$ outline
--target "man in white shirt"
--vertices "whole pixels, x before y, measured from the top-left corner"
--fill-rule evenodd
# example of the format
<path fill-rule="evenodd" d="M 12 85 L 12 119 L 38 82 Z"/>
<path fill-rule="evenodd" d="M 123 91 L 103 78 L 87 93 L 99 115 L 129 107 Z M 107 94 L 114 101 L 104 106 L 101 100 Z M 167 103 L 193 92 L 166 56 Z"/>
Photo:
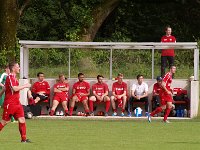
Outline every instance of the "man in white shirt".
<path fill-rule="evenodd" d="M 146 115 L 148 115 L 149 106 L 148 97 L 148 85 L 144 82 L 143 81 L 144 78 L 143 75 L 138 75 L 137 78 L 137 83 L 134 83 L 131 88 L 131 96 L 128 102 L 128 116 L 131 117 L 132 115 L 133 103 L 134 101 L 143 102 L 145 103 L 145 107 Z"/>

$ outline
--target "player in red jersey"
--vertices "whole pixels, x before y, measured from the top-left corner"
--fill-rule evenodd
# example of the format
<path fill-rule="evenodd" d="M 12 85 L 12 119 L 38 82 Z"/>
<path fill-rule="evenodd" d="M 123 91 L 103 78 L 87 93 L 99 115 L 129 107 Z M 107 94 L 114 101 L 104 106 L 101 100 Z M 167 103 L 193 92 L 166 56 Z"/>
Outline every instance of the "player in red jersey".
<path fill-rule="evenodd" d="M 156 78 L 157 82 L 153 85 L 152 100 L 152 104 L 153 104 L 152 106 L 152 110 L 154 110 L 158 107 L 160 106 L 160 98 L 159 94 L 161 89 L 162 78 L 163 77 L 159 76 Z"/>
<path fill-rule="evenodd" d="M 88 82 L 84 81 L 84 75 L 83 73 L 79 73 L 78 75 L 78 79 L 79 81 L 74 84 L 73 87 L 72 94 L 73 92 L 72 98 L 70 102 L 70 111 L 69 115 L 72 116 L 73 111 L 75 104 L 75 102 L 82 102 L 85 110 L 86 116 L 89 116 L 88 98 L 88 97 L 90 93 L 90 86 Z"/>
<path fill-rule="evenodd" d="M 117 77 L 117 79 L 118 81 L 114 83 L 113 82 L 112 91 L 111 102 L 114 113 L 113 112 L 112 116 L 116 116 L 117 114 L 116 103 L 114 102 L 118 102 L 118 107 L 121 107 L 122 108 L 121 112 L 121 116 L 124 116 L 125 107 L 127 99 L 127 85 L 124 81 L 123 83 L 123 74 L 119 73 Z"/>
<path fill-rule="evenodd" d="M 31 84 L 28 83 L 21 86 L 19 86 L 19 83 L 16 77 L 16 76 L 19 72 L 20 68 L 18 63 L 14 62 L 13 62 L 9 64 L 9 68 L 11 72 L 7 77 L 6 79 L 5 86 L 5 92 L 4 109 L 2 119 L 2 120 L 0 123 L 0 132 L 6 124 L 10 122 L 11 116 L 12 116 L 16 119 L 14 120 L 18 120 L 19 124 L 19 130 L 21 137 L 21 142 L 25 143 L 29 143 L 30 141 L 30 140 L 26 138 L 26 124 L 24 116 L 24 111 L 22 105 L 21 105 L 19 100 L 20 96 L 19 91 L 25 88 L 27 88 L 31 87 Z"/>
<path fill-rule="evenodd" d="M 162 50 L 161 59 L 161 76 L 163 77 L 165 74 L 165 69 L 167 66 L 167 60 L 169 64 L 169 67 L 173 65 L 174 63 L 174 58 L 175 54 L 174 53 L 174 49 L 164 49 Z M 168 25 L 165 29 L 166 35 L 165 35 L 161 38 L 161 42 L 166 43 L 164 42 L 168 42 L 169 44 L 169 42 L 174 43 L 176 42 L 176 38 L 175 37 L 171 35 L 172 31 L 172 28 L 169 26 Z"/>
<path fill-rule="evenodd" d="M 93 107 L 93 103 L 96 102 L 98 103 L 96 104 L 102 103 L 100 102 L 105 102 L 105 116 L 108 116 L 108 112 L 110 107 L 110 98 L 108 97 L 108 93 L 109 91 L 108 86 L 107 84 L 103 82 L 103 78 L 105 78 L 101 75 L 98 75 L 97 78 L 98 82 L 96 83 L 92 86 L 92 90 L 93 96 L 92 95 L 89 99 L 89 106 L 91 114 L 89 115 L 94 116 Z"/>
<path fill-rule="evenodd" d="M 48 99 L 50 95 L 50 87 L 48 82 L 44 80 L 44 73 L 40 72 L 38 74 L 37 72 L 38 81 L 33 84 L 31 92 L 29 89 L 28 94 L 29 104 L 32 105 L 30 104 L 35 104 L 39 102 L 39 101 L 43 101 L 48 100 Z"/>
<path fill-rule="evenodd" d="M 68 110 L 67 105 L 69 93 L 69 85 L 70 84 L 66 83 L 65 76 L 62 74 L 59 75 L 59 79 L 58 84 L 57 82 L 54 86 L 54 90 L 53 105 L 51 109 L 50 116 L 53 116 L 55 112 L 55 110 L 60 102 L 61 104 L 62 102 L 62 106 L 65 112 L 65 116 L 69 115 L 68 114 Z"/>
<path fill-rule="evenodd" d="M 171 66 L 170 69 L 171 70 L 167 73 L 165 75 L 162 81 L 160 93 L 159 93 L 161 101 L 161 106 L 156 108 L 149 116 L 148 114 L 148 121 L 151 122 L 151 116 L 155 116 L 154 115 L 159 113 L 163 110 L 165 110 L 165 113 L 163 121 L 166 123 L 170 123 L 169 122 L 167 119 L 168 115 L 169 115 L 173 105 L 172 104 L 173 101 L 172 96 L 172 92 L 170 88 L 171 87 L 172 79 L 172 75 L 176 72 L 176 68 L 175 66 Z"/>

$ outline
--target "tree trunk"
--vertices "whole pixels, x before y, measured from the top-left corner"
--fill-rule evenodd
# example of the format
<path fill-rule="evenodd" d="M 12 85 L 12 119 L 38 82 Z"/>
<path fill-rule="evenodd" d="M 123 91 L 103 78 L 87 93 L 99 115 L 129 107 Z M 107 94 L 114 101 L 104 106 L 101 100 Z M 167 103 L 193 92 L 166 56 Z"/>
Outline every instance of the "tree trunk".
<path fill-rule="evenodd" d="M 13 51 L 15 50 L 16 40 L 17 25 L 19 20 L 19 11 L 17 5 L 16 0 L 0 0 L 0 50 L 4 50 L 3 49 L 7 51 L 7 55 L 8 61 L 16 60 L 15 59 L 15 54 Z"/>
<path fill-rule="evenodd" d="M 107 17 L 118 5 L 120 1 L 121 0 L 105 0 L 102 4 L 95 8 L 93 12 L 93 18 L 94 20 L 92 25 L 87 28 L 82 29 L 84 30 L 82 34 L 80 36 L 81 41 L 93 41 L 95 37 L 96 34 L 104 21 Z"/>

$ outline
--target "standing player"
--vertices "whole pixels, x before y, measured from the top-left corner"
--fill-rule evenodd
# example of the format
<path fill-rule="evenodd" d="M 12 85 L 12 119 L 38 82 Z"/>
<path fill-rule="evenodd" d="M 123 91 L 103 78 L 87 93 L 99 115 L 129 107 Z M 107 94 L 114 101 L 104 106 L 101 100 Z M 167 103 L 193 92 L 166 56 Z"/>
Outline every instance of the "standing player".
<path fill-rule="evenodd" d="M 108 116 L 108 112 L 110 107 L 110 98 L 108 96 L 108 86 L 107 84 L 103 82 L 103 78 L 105 78 L 101 75 L 98 75 L 97 78 L 98 82 L 93 85 L 92 88 L 92 92 L 94 96 L 91 96 L 89 99 L 89 106 L 91 114 L 89 115 L 94 116 L 93 107 L 93 103 L 96 102 L 99 104 L 101 102 L 105 102 L 105 116 Z"/>
<path fill-rule="evenodd" d="M 172 93 L 170 88 L 172 81 L 172 76 L 176 71 L 176 67 L 171 65 L 170 70 L 164 77 L 162 81 L 160 93 L 161 105 L 161 106 L 156 108 L 149 116 L 148 114 L 148 121 L 151 122 L 151 117 L 154 116 L 154 115 L 159 113 L 163 110 L 165 110 L 165 113 L 163 121 L 166 123 L 170 123 L 169 122 L 167 119 L 167 118 L 169 115 L 173 105 L 172 104 L 173 100 L 172 97 Z"/>
<path fill-rule="evenodd" d="M 112 91 L 111 102 L 113 110 L 114 111 L 112 116 L 117 116 L 116 102 L 115 104 L 116 100 L 118 103 L 118 107 L 121 107 L 122 108 L 121 112 L 121 116 L 124 116 L 125 107 L 127 99 L 127 85 L 124 81 L 123 83 L 123 74 L 119 73 L 117 77 L 117 79 L 118 81 L 114 83 L 113 83 L 112 87 Z"/>
<path fill-rule="evenodd" d="M 73 89 L 72 94 L 73 92 L 72 98 L 70 102 L 70 111 L 69 115 L 72 116 L 73 111 L 75 104 L 75 102 L 82 102 L 85 110 L 86 116 L 89 116 L 88 98 L 88 97 L 90 93 L 90 86 L 88 82 L 84 81 L 84 75 L 83 73 L 79 73 L 78 76 L 78 80 L 80 80 L 73 85 Z"/>
<path fill-rule="evenodd" d="M 62 103 L 62 106 L 65 112 L 65 116 L 69 115 L 68 114 L 68 110 L 67 106 L 69 91 L 69 85 L 70 84 L 66 83 L 65 79 L 66 80 L 64 75 L 62 74 L 60 74 L 59 77 L 59 82 L 54 85 L 54 92 L 53 105 L 51 109 L 50 116 L 53 116 L 56 108 L 57 108 L 58 104 L 61 103 Z"/>
<path fill-rule="evenodd" d="M 22 106 L 20 103 L 19 98 L 20 96 L 19 91 L 25 88 L 27 88 L 31 87 L 31 84 L 28 83 L 21 86 L 19 86 L 19 83 L 16 77 L 16 76 L 19 72 L 20 68 L 18 63 L 14 62 L 9 64 L 9 68 L 11 72 L 6 79 L 5 86 L 6 90 L 5 91 L 4 110 L 3 113 L 2 120 L 0 123 L 0 132 L 6 124 L 10 121 L 12 115 L 19 123 L 19 131 L 21 135 L 21 142 L 26 143 L 31 141 L 26 138 L 26 125 L 24 115 L 24 111 Z"/>
<path fill-rule="evenodd" d="M 162 50 L 161 59 L 161 76 L 163 77 L 165 74 L 165 69 L 167 66 L 167 60 L 170 68 L 174 63 L 174 58 L 175 54 L 174 53 L 174 49 L 164 49 Z M 171 35 L 172 31 L 172 28 L 169 26 L 168 25 L 165 29 L 166 35 L 165 35 L 161 38 L 161 42 L 166 43 L 164 42 L 168 42 L 169 44 L 169 42 L 174 43 L 176 42 L 176 38 L 175 37 Z"/>

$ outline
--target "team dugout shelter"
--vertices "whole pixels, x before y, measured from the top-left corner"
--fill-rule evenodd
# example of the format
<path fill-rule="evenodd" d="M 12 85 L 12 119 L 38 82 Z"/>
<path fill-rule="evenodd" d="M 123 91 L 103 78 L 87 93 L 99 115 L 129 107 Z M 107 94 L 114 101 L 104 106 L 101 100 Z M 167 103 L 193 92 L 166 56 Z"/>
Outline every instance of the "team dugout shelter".
<path fill-rule="evenodd" d="M 53 41 L 38 41 L 20 40 L 20 77 L 19 81 L 21 85 L 29 81 L 29 49 L 38 48 L 64 48 L 68 49 L 69 53 L 68 58 L 68 75 L 70 87 L 72 87 L 72 84 L 77 80 L 72 78 L 71 79 L 70 67 L 71 67 L 70 63 L 71 59 L 71 49 L 104 49 L 110 51 L 110 69 L 109 67 L 110 73 L 109 78 L 105 81 L 108 85 L 110 90 L 113 82 L 112 79 L 112 72 L 113 54 L 116 49 L 140 50 L 152 50 L 152 72 L 151 79 L 145 79 L 145 81 L 149 87 L 149 97 L 151 97 L 151 93 L 153 86 L 155 82 L 154 71 L 154 56 L 155 50 L 165 49 L 188 50 L 193 50 L 194 56 L 194 70 L 193 74 L 194 76 L 191 80 L 185 79 L 174 79 L 173 82 L 172 87 L 179 87 L 187 90 L 190 101 L 189 105 L 188 118 L 192 118 L 196 117 L 198 113 L 199 99 L 199 50 L 197 42 L 183 42 L 171 43 L 149 42 L 75 42 Z M 20 100 L 23 105 L 27 105 L 27 89 L 20 91 Z M 137 80 L 130 79 L 126 79 L 125 82 L 127 82 L 130 91 L 130 86 Z M 46 79 L 50 84 L 51 88 L 56 83 L 56 79 Z M 96 78 L 92 79 L 86 79 L 90 84 L 96 82 Z"/>

